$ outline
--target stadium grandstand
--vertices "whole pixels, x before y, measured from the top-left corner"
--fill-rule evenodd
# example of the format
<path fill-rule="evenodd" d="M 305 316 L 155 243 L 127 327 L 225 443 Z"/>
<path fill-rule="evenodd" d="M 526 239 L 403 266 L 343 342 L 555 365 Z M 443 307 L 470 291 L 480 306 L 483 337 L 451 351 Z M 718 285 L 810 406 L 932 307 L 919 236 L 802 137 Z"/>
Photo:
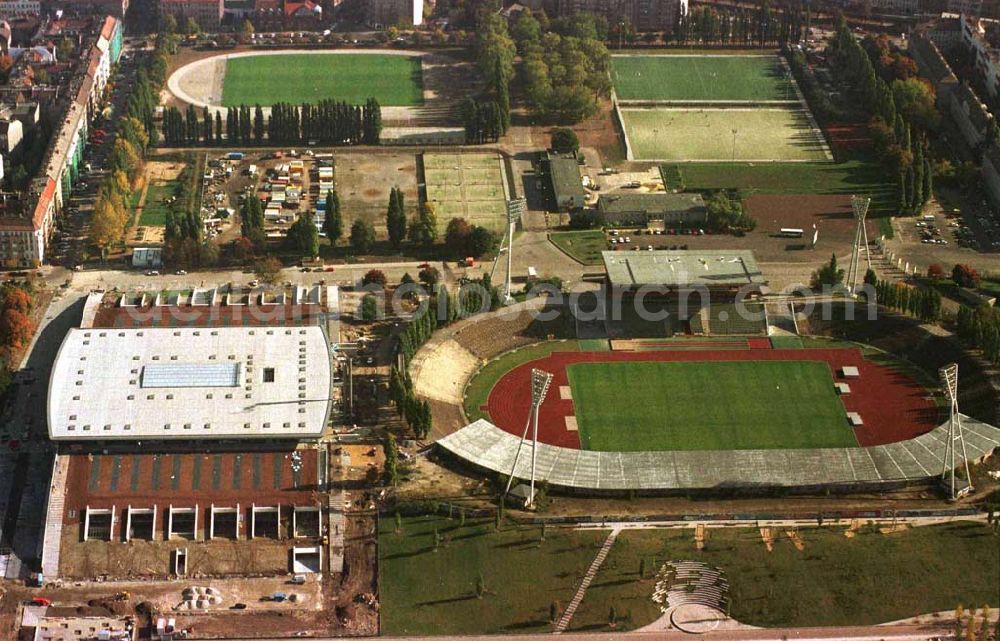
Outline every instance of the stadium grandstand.
<path fill-rule="evenodd" d="M 720 251 L 662 251 L 622 252 L 607 251 L 602 253 L 606 272 L 606 294 L 612 322 L 608 327 L 611 338 L 657 338 L 678 335 L 734 335 L 759 336 L 768 334 L 768 325 L 764 306 L 756 300 L 767 289 L 767 281 L 760 270 L 753 252 L 742 250 Z"/>

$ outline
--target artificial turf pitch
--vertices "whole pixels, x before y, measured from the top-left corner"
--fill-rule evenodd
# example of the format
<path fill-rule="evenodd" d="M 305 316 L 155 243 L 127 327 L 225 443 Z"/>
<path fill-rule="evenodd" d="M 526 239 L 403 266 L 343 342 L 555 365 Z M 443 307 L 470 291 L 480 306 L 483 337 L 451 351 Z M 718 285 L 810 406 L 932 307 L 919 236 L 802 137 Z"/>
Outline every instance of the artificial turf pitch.
<path fill-rule="evenodd" d="M 798 98 L 778 56 L 698 55 L 644 55 L 632 56 L 611 56 L 612 77 L 618 99 L 626 101 L 636 100 L 649 101 L 794 101 Z"/>
<path fill-rule="evenodd" d="M 281 102 L 297 104 L 318 102 L 326 98 L 361 105 L 370 97 L 376 98 L 382 106 L 410 106 L 423 104 L 421 62 L 419 57 L 376 54 L 333 54 L 306 53 L 287 55 L 257 55 L 227 59 L 223 88 L 223 105 L 228 107 L 259 104 L 266 106 Z"/>
<path fill-rule="evenodd" d="M 813 361 L 734 361 L 730 362 L 611 362 L 571 364 L 567 369 L 582 448 L 603 451 L 700 450 L 857 447 L 857 441 L 847 421 L 845 408 L 836 394 L 829 364 Z"/>

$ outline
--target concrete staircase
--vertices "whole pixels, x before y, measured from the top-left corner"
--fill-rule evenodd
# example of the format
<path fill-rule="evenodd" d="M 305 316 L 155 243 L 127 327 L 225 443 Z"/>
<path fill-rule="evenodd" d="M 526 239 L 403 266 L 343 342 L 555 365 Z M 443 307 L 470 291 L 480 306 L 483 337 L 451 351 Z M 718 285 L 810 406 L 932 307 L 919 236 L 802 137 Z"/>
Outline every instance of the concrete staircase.
<path fill-rule="evenodd" d="M 576 610 L 583 599 L 587 590 L 609 553 L 619 532 L 617 528 L 611 531 L 586 573 L 572 600 L 556 624 L 554 634 L 560 634 L 566 630 Z"/>

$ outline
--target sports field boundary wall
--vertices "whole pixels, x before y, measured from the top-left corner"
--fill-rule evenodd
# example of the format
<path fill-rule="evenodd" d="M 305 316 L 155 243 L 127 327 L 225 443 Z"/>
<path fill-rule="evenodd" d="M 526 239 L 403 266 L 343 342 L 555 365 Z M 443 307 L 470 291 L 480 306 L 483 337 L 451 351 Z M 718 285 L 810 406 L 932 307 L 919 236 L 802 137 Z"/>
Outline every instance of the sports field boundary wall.
<path fill-rule="evenodd" d="M 611 99 L 613 108 L 612 112 L 614 115 L 613 122 L 615 126 L 621 134 L 624 142 L 626 155 L 626 160 L 631 161 L 635 161 L 633 150 L 628 134 L 623 117 L 620 111 L 620 104 L 615 90 L 612 85 L 611 94 Z"/>

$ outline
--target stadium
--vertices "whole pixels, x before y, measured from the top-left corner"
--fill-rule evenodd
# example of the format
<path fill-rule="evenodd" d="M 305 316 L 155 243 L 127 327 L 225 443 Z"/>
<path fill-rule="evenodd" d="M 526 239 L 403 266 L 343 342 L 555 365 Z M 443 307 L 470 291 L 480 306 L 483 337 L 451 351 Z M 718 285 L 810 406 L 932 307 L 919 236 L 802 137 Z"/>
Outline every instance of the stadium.
<path fill-rule="evenodd" d="M 534 371 L 551 374 L 546 396 L 539 404 L 535 478 L 558 490 L 582 493 L 748 493 L 778 491 L 863 491 L 893 489 L 933 481 L 941 474 L 950 423 L 941 392 L 926 373 L 880 350 L 862 344 L 800 336 L 780 329 L 760 301 L 740 302 L 733 293 L 766 289 L 751 252 L 729 252 L 711 259 L 693 252 L 604 253 L 607 278 L 602 290 L 605 301 L 628 298 L 653 281 L 661 285 L 653 306 L 675 320 L 641 324 L 605 315 L 606 336 L 596 337 L 592 327 L 567 319 L 539 321 L 525 302 L 519 310 L 488 319 L 470 318 L 426 345 L 410 367 L 418 393 L 431 399 L 441 424 L 437 447 L 445 459 L 474 472 L 528 479 L 531 473 L 530 440 L 521 443 L 531 421 Z M 967 458 L 981 460 L 1000 444 L 1000 430 L 966 415 L 962 417 Z M 684 294 L 696 290 L 709 295 L 684 312 Z M 510 336 L 492 351 L 489 337 Z M 456 372 L 450 380 L 442 380 L 443 366 Z M 685 266 L 707 265 L 689 273 Z"/>
<path fill-rule="evenodd" d="M 673 55 L 617 55 L 612 57 L 613 100 L 619 128 L 623 135 L 627 160 L 664 161 L 802 162 L 832 160 L 832 155 L 784 60 L 776 55 L 723 55 L 706 53 Z"/>
<path fill-rule="evenodd" d="M 375 53 L 332 51 L 299 52 L 290 51 L 252 51 L 215 55 L 188 63 L 173 73 L 168 82 L 169 89 L 176 97 L 198 107 L 227 107 L 258 104 L 269 106 L 278 102 L 316 102 L 329 99 L 359 104 L 373 96 L 384 106 L 408 107 L 422 105 L 423 98 L 422 53 L 398 51 Z"/>

